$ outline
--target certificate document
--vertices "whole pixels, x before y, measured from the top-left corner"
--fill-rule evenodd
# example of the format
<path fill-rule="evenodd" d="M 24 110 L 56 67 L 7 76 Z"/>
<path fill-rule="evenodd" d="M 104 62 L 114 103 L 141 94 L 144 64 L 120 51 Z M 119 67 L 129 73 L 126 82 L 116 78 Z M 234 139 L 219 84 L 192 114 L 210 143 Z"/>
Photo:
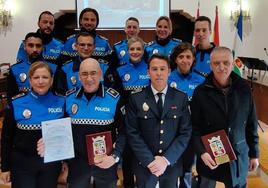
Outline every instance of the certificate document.
<path fill-rule="evenodd" d="M 50 162 L 66 159 L 73 158 L 74 156 L 74 149 L 72 132 L 71 123 L 71 118 L 61 118 L 63 119 L 58 119 L 54 120 L 44 121 L 41 123 L 42 127 L 42 135 L 44 142 L 45 146 L 44 161 L 45 163 Z"/>

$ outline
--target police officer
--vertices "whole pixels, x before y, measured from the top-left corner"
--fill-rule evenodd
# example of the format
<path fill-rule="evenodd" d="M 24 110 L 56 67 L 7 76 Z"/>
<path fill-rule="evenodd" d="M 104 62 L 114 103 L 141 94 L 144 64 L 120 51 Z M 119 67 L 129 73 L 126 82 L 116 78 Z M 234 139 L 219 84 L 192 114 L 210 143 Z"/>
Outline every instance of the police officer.
<path fill-rule="evenodd" d="M 210 63 L 210 55 L 211 51 L 215 48 L 215 44 L 211 42 L 210 41 L 210 37 L 212 32 L 211 27 L 211 21 L 208 17 L 204 16 L 201 16 L 196 19 L 194 27 L 194 34 L 198 44 L 196 47 L 196 63 L 194 67 L 195 70 L 206 76 L 211 72 Z"/>
<path fill-rule="evenodd" d="M 15 95 L 22 92 L 26 92 L 30 90 L 30 86 L 28 72 L 31 64 L 34 62 L 38 60 L 42 60 L 43 58 L 41 54 L 42 54 L 43 47 L 42 38 L 40 34 L 39 33 L 29 32 L 25 37 L 24 43 L 24 47 L 26 54 L 26 58 L 12 65 L 7 80 L 8 78 L 8 82 L 7 93 L 9 98 L 10 98 Z M 49 62 L 45 62 L 51 68 L 53 73 L 55 73 L 57 67 L 58 66 L 54 64 Z"/>
<path fill-rule="evenodd" d="M 92 55 L 95 56 L 99 57 L 103 57 L 112 53 L 112 50 L 107 39 L 100 35 L 96 34 L 96 29 L 99 23 L 99 15 L 97 11 L 95 9 L 91 8 L 86 8 L 81 11 L 79 18 L 79 24 L 81 28 L 79 29 L 83 32 L 89 32 L 93 34 L 94 35 L 95 43 L 95 47 L 94 51 Z M 76 35 L 71 35 L 67 40 L 64 45 L 64 47 L 62 53 L 65 57 L 65 58 L 69 59 L 78 55 L 75 45 Z"/>
<path fill-rule="evenodd" d="M 113 48 L 116 55 L 116 65 L 118 66 L 126 64 L 128 61 L 129 63 L 128 45 L 128 39 L 132 38 L 133 37 L 137 37 L 140 31 L 138 18 L 133 17 L 129 17 L 126 21 L 124 31 L 126 35 L 126 39 L 123 40 L 115 44 Z"/>
<path fill-rule="evenodd" d="M 49 11 L 45 11 L 40 14 L 40 15 L 38 19 L 38 25 L 39 29 L 37 31 L 41 36 L 43 43 L 43 50 L 42 55 L 44 60 L 46 60 L 50 62 L 56 63 L 57 58 L 60 56 L 62 48 L 63 48 L 63 43 L 57 39 L 53 38 L 53 32 L 55 24 L 55 22 L 54 15 Z M 26 42 L 22 42 L 19 48 L 17 55 L 17 62 L 19 62 L 22 60 L 27 59 L 27 54 L 24 47 L 25 43 Z"/>
<path fill-rule="evenodd" d="M 190 43 L 184 42 L 174 48 L 173 52 L 170 57 L 171 63 L 176 64 L 176 69 L 172 71 L 170 75 L 168 80 L 170 87 L 176 88 L 186 93 L 188 97 L 188 101 L 190 102 L 195 88 L 200 84 L 204 82 L 205 78 L 204 76 L 198 73 L 194 70 L 191 69 L 194 65 L 195 55 L 195 49 Z M 183 162 L 183 174 L 180 178 L 180 188 L 191 188 L 192 181 L 192 167 L 195 160 L 195 156 L 191 140 L 188 146 L 184 153 L 182 158 Z"/>
<path fill-rule="evenodd" d="M 157 53 L 162 55 L 169 56 L 171 53 L 174 47 L 181 43 L 181 40 L 173 38 L 171 38 L 172 28 L 172 23 L 169 17 L 165 16 L 160 16 L 162 17 L 159 17 L 156 23 L 156 36 L 155 40 L 149 43 L 145 50 L 149 57 L 153 56 L 151 55 Z"/>
<path fill-rule="evenodd" d="M 32 64 L 29 70 L 29 80 L 32 90 L 27 94 L 21 94 L 13 98 L 12 102 L 8 106 L 5 115 L 1 139 L 1 170 L 2 172 L 0 176 L 4 183 L 12 181 L 12 188 L 20 188 L 24 187 L 31 188 L 44 188 L 48 187 L 53 188 L 57 188 L 57 179 L 61 169 L 61 162 L 55 162 L 44 164 L 43 159 L 38 156 L 36 149 L 37 142 L 41 137 L 41 122 L 43 121 L 57 119 L 64 116 L 64 108 L 65 102 L 64 98 L 54 95 L 50 90 L 53 80 L 52 75 L 52 71 L 46 63 L 39 61 Z"/>
<path fill-rule="evenodd" d="M 87 58 L 92 57 L 98 59 L 102 72 L 103 73 L 102 78 L 105 78 L 105 86 L 111 86 L 112 78 L 110 78 L 108 68 L 109 70 L 109 64 L 106 60 L 100 59 L 97 57 L 93 57 L 92 55 L 95 47 L 95 43 L 94 36 L 90 33 L 85 32 L 81 32 L 76 35 L 76 41 L 74 45 L 78 53 L 78 56 L 68 61 L 62 65 L 61 69 L 58 69 L 56 75 L 56 84 L 57 92 L 58 92 L 64 95 L 66 92 L 75 88 L 79 88 L 81 85 L 81 83 L 79 79 L 79 68 L 82 61 Z"/>
<path fill-rule="evenodd" d="M 88 58 L 81 62 L 79 70 L 79 76 L 82 85 L 80 89 L 69 95 L 66 100 L 66 113 L 72 118 L 73 133 L 75 152 L 75 158 L 68 162 L 69 168 L 68 181 L 68 188 L 86 188 L 89 186 L 91 177 L 93 175 L 96 188 L 101 188 L 105 187 L 110 188 L 116 188 L 117 176 L 117 165 L 122 154 L 125 142 L 124 130 L 122 124 L 123 118 L 121 112 L 124 112 L 124 108 L 120 104 L 119 93 L 113 89 L 105 89 L 103 85 L 99 82 L 102 76 L 102 72 L 98 62 L 94 59 Z M 112 131 L 114 148 L 111 155 L 108 155 L 101 159 L 96 161 L 94 165 L 89 165 L 87 155 L 85 135 L 95 133 L 103 132 L 106 131 Z M 116 136 L 116 128 L 118 132 Z"/>

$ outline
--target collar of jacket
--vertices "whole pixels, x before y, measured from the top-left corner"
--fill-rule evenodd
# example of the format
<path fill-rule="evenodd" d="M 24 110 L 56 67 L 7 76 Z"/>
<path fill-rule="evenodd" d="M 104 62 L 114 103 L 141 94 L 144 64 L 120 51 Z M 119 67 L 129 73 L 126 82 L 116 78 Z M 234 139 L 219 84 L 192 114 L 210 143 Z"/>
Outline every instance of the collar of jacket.
<path fill-rule="evenodd" d="M 95 95 L 100 97 L 104 97 L 104 93 L 105 95 L 104 91 L 104 87 L 100 82 L 98 90 L 95 92 L 94 93 Z M 77 98 L 81 98 L 85 92 L 84 93 L 84 89 L 82 86 L 78 91 L 76 95 Z"/>
<path fill-rule="evenodd" d="M 200 49 L 198 44 L 196 47 L 196 53 L 201 53 L 201 54 L 200 58 L 202 62 L 204 59 L 205 54 L 210 54 L 215 47 L 215 45 L 212 41 L 210 44 L 212 45 L 210 48 L 206 49 Z"/>
<path fill-rule="evenodd" d="M 168 36 L 166 39 L 160 40 L 159 39 L 156 35 L 155 41 L 156 39 L 156 41 L 159 45 L 164 46 L 170 42 L 171 36 Z"/>

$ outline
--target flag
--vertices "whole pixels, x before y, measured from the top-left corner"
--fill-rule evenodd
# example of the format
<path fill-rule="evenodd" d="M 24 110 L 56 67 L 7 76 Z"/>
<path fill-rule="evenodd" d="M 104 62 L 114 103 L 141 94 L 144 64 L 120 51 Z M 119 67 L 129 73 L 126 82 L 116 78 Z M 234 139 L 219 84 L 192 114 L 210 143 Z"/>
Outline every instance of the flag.
<path fill-rule="evenodd" d="M 219 29 L 218 14 L 218 6 L 216 6 L 215 15 L 216 13 L 215 17 L 214 28 L 214 43 L 217 47 L 218 46 L 220 45 L 219 36 Z"/>
<path fill-rule="evenodd" d="M 200 1 L 198 1 L 198 6 L 197 10 L 196 19 L 200 16 L 200 9 L 199 11 L 200 7 Z M 195 36 L 193 36 L 193 43 L 195 47 L 198 43 L 196 39 L 195 40 Z"/>
<path fill-rule="evenodd" d="M 242 15 L 242 9 L 240 9 L 240 15 L 239 15 L 236 27 L 237 29 L 238 35 L 241 41 L 242 41 L 243 37 L 243 25 L 242 18 L 243 20 Z"/>

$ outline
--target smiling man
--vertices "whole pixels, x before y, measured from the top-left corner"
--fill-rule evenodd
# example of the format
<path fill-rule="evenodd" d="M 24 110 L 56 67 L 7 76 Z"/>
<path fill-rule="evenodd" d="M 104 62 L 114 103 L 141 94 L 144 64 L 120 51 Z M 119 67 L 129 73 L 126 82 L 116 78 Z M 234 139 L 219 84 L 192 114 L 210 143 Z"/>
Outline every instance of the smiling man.
<path fill-rule="evenodd" d="M 135 155 L 133 169 L 136 176 L 136 183 L 138 188 L 148 188 L 155 187 L 158 182 L 160 188 L 177 188 L 178 178 L 182 172 L 181 156 L 187 145 L 191 135 L 191 125 L 187 102 L 187 95 L 175 89 L 169 87 L 167 83 L 170 69 L 167 57 L 155 53 L 148 61 L 148 73 L 151 80 L 151 84 L 145 88 L 145 89 L 130 96 L 129 103 L 126 113 L 126 120 L 128 140 L 131 147 Z"/>
<path fill-rule="evenodd" d="M 230 49 L 225 47 L 216 47 L 211 54 L 211 65 L 212 73 L 209 74 L 204 83 L 198 86 L 194 92 L 191 106 L 193 129 L 193 140 L 197 157 L 197 171 L 201 178 L 199 180 L 199 187 L 215 188 L 216 181 L 220 181 L 224 183 L 227 188 L 245 188 L 248 171 L 256 170 L 259 164 L 258 158 L 259 156 L 259 142 L 257 130 L 258 125 L 253 98 L 248 83 L 233 72 L 234 63 L 232 53 Z M 205 149 L 205 148 L 201 141 L 201 136 L 212 133 L 219 130 L 224 130 L 228 136 L 237 158 L 237 159 L 224 164 L 218 165 L 216 163 Z"/>

